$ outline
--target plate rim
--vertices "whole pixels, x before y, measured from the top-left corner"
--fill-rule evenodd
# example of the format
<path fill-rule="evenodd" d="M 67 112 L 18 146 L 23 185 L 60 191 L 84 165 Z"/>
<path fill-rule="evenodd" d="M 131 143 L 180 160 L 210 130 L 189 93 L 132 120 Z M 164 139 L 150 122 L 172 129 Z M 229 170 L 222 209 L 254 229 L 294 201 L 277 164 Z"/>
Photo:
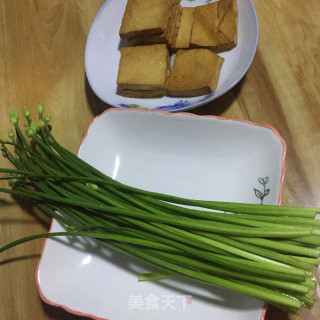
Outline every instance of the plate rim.
<path fill-rule="evenodd" d="M 245 0 L 250 6 L 252 11 L 255 24 L 256 36 L 254 40 L 254 49 L 251 54 L 250 58 L 246 67 L 242 71 L 236 80 L 231 83 L 224 91 L 216 95 L 212 96 L 214 92 L 207 95 L 201 96 L 204 98 L 199 101 L 191 105 L 182 107 L 178 107 L 175 109 L 161 110 L 172 113 L 176 112 L 187 111 L 199 107 L 217 99 L 222 96 L 228 92 L 238 84 L 243 78 L 251 65 L 256 53 L 258 44 L 259 34 L 259 26 L 257 13 L 254 6 L 252 0 Z M 98 11 L 91 25 L 88 33 L 86 42 L 84 55 L 85 67 L 85 75 L 91 89 L 96 96 L 102 101 L 106 104 L 113 108 L 125 109 L 129 109 L 131 107 L 122 107 L 113 103 L 111 103 L 104 98 L 98 93 L 93 89 L 92 81 L 88 75 L 88 44 L 91 38 L 90 37 L 95 24 L 99 17 L 102 12 L 111 0 L 106 0 L 102 5 Z M 158 110 L 154 108 L 159 108 L 159 106 L 146 110 Z M 185 97 L 180 97 L 181 102 Z M 142 107 L 138 109 L 143 109 Z"/>
<path fill-rule="evenodd" d="M 277 130 L 269 124 L 257 123 L 244 119 L 236 118 L 228 118 L 212 115 L 199 115 L 187 112 L 180 112 L 174 113 L 161 110 L 153 110 L 117 108 L 108 108 L 100 114 L 94 117 L 89 124 L 85 134 L 79 145 L 77 155 L 79 154 L 82 145 L 88 135 L 90 129 L 96 120 L 108 113 L 115 112 L 135 112 L 154 113 L 158 113 L 173 116 L 186 115 L 195 118 L 211 118 L 224 121 L 229 121 L 249 124 L 252 126 L 262 127 L 268 129 L 277 136 L 282 146 L 281 169 L 280 179 L 279 184 L 278 205 L 282 204 L 282 195 L 285 172 L 285 161 L 287 149 L 287 146 L 285 141 Z M 35 272 L 35 279 L 39 295 L 42 301 L 52 306 L 60 308 L 71 314 L 87 317 L 96 320 L 113 320 L 108 318 L 99 317 L 93 314 L 73 309 L 62 303 L 58 303 L 51 300 L 43 293 L 39 277 L 41 263 L 43 255 L 45 251 L 46 245 L 48 238 L 45 238 L 42 248 L 40 257 Z M 268 305 L 265 301 L 261 311 L 260 320 L 264 320 Z M 56 220 L 52 218 L 49 231 L 50 233 Z"/>

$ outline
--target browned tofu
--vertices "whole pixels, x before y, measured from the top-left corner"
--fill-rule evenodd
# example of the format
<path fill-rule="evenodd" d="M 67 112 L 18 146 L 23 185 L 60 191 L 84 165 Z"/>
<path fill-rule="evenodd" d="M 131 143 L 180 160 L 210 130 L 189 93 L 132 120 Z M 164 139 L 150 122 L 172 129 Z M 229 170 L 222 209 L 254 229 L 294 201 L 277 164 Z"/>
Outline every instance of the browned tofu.
<path fill-rule="evenodd" d="M 152 90 L 129 90 L 123 89 L 125 90 L 120 90 L 119 94 L 125 97 L 138 98 L 150 98 L 161 97 L 166 95 L 166 89 Z"/>
<path fill-rule="evenodd" d="M 189 48 L 193 22 L 194 9 L 196 9 L 193 7 L 183 7 L 182 9 L 180 23 L 177 32 L 175 40 L 173 44 L 171 44 L 171 48 L 176 49 L 185 49 Z"/>
<path fill-rule="evenodd" d="M 169 67 L 169 53 L 166 44 L 155 44 L 157 45 L 143 46 L 125 47 L 121 48 L 121 56 L 117 80 L 118 88 L 122 90 L 161 90 L 166 88 L 166 84 Z"/>
<path fill-rule="evenodd" d="M 129 46 L 138 46 L 142 45 L 161 44 L 166 44 L 167 42 L 163 34 L 159 34 L 161 35 L 155 35 L 138 37 L 131 39 L 128 42 Z"/>
<path fill-rule="evenodd" d="M 167 37 L 168 47 L 172 49 L 173 45 L 175 42 L 179 28 L 182 14 L 182 9 L 183 9 L 180 4 L 177 6 L 176 6 L 173 18 L 171 29 L 168 34 Z"/>
<path fill-rule="evenodd" d="M 158 34 L 160 34 L 164 32 L 166 28 L 170 14 L 171 7 L 174 1 L 175 0 L 128 0 L 124 14 L 122 20 L 121 26 L 119 32 L 120 38 L 131 39 L 135 37 L 140 37 Z"/>
<path fill-rule="evenodd" d="M 190 49 L 188 50 L 178 50 L 176 55 L 167 86 L 167 92 L 169 96 L 178 96 L 182 97 L 197 96 L 203 95 L 212 92 L 216 89 L 221 69 L 224 59 L 208 49 Z"/>
<path fill-rule="evenodd" d="M 195 8 L 190 43 L 190 47 L 199 47 L 211 49 L 215 52 L 220 52 L 232 49 L 237 43 L 237 23 L 238 19 L 237 4 L 237 0 L 220 0 L 217 2 L 211 3 L 207 5 L 200 6 Z"/>
<path fill-rule="evenodd" d="M 232 49 L 237 45 L 237 39 L 238 19 L 237 0 L 220 0 L 218 3 L 218 14 L 219 24 L 218 28 L 219 38 L 220 43 L 218 48 L 217 48 L 216 52 L 219 52 Z"/>
<path fill-rule="evenodd" d="M 178 14 L 181 7 L 180 4 L 180 0 L 173 0 L 168 19 L 168 22 L 165 30 L 163 33 L 159 34 L 152 35 L 146 36 L 135 37 L 129 40 L 129 44 L 132 45 L 136 45 L 155 44 L 168 43 L 174 27 L 175 27 L 175 23 L 177 14 Z"/>
<path fill-rule="evenodd" d="M 191 32 L 190 46 L 197 47 L 213 48 L 219 45 L 219 42 L 217 37 L 218 27 L 218 20 L 217 2 L 212 3 L 196 7 L 195 8 L 193 17 L 192 34 Z"/>

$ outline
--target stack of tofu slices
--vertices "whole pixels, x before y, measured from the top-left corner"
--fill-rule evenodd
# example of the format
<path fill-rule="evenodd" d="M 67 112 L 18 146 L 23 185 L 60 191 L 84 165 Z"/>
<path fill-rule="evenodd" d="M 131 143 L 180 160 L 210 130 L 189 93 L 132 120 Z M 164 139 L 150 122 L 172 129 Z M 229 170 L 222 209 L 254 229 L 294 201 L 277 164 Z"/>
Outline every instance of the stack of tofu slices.
<path fill-rule="evenodd" d="M 237 41 L 237 25 L 238 17 L 236 0 L 222 0 L 195 7 L 182 7 L 179 0 L 128 0 L 122 21 L 119 33 L 125 45 L 121 47 L 121 56 L 117 81 L 119 94 L 127 97 L 144 98 L 167 96 L 187 97 L 204 95 L 212 92 L 216 89 L 221 69 L 224 60 L 217 53 L 235 48 Z M 171 55 L 175 55 L 172 68 L 170 66 Z"/>

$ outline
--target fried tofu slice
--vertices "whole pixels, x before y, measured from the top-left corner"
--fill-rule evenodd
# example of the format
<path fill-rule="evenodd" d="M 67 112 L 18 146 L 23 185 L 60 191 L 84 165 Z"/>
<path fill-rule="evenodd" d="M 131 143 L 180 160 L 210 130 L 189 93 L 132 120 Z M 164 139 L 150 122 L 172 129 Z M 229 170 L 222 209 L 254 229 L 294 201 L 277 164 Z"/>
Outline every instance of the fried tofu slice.
<path fill-rule="evenodd" d="M 219 26 L 218 25 L 219 41 L 220 41 L 219 48 L 215 51 L 219 52 L 232 49 L 237 45 L 238 13 L 237 0 L 220 0 L 217 5 L 218 12 Z"/>
<path fill-rule="evenodd" d="M 194 9 L 193 21 L 192 30 L 190 41 L 190 46 L 195 47 L 203 47 L 212 49 L 218 46 L 219 42 L 217 37 L 218 27 L 218 18 L 217 1 L 209 4 L 199 6 Z"/>
<path fill-rule="evenodd" d="M 193 22 L 193 17 L 195 8 L 193 7 L 183 7 L 182 9 L 180 22 L 179 26 L 174 43 L 171 44 L 171 48 L 174 49 L 185 49 L 189 48 L 190 44 L 191 35 Z"/>
<path fill-rule="evenodd" d="M 172 31 L 175 26 L 176 17 L 181 7 L 180 4 L 180 0 L 173 0 L 169 16 L 167 25 L 165 30 L 163 33 L 154 35 L 147 36 L 135 37 L 133 39 L 129 40 L 129 44 L 132 45 L 137 45 L 154 44 L 169 43 L 169 41 Z"/>
<path fill-rule="evenodd" d="M 120 95 L 125 96 L 123 97 L 138 98 L 152 98 L 161 97 L 166 95 L 166 89 L 154 90 L 128 90 L 124 89 L 119 91 Z"/>
<path fill-rule="evenodd" d="M 161 90 L 165 89 L 168 76 L 169 64 L 169 53 L 166 44 L 158 44 L 154 45 L 146 46 L 122 47 L 121 50 L 121 55 L 117 80 L 118 88 L 121 90 Z"/>
<path fill-rule="evenodd" d="M 176 40 L 179 28 L 183 9 L 180 4 L 175 8 L 174 17 L 172 22 L 172 26 L 167 38 L 168 46 L 169 49 L 172 48 Z"/>
<path fill-rule="evenodd" d="M 232 49 L 237 43 L 237 20 L 238 22 L 237 0 L 219 0 L 219 1 L 205 5 L 200 6 L 195 8 L 190 43 L 190 47 L 197 47 L 208 48 L 215 52 L 220 52 Z"/>
<path fill-rule="evenodd" d="M 143 45 L 162 44 L 167 44 L 167 42 L 163 34 L 159 34 L 161 35 L 155 35 L 138 37 L 131 39 L 128 42 L 129 46 L 139 46 Z"/>
<path fill-rule="evenodd" d="M 190 49 L 188 50 L 178 50 L 176 55 L 167 86 L 167 94 L 170 96 L 185 97 L 198 96 L 210 93 L 216 89 L 221 69 L 224 59 L 208 49 Z"/>
<path fill-rule="evenodd" d="M 171 7 L 175 0 L 128 0 L 124 14 L 122 20 L 121 26 L 119 32 L 120 37 L 126 39 L 133 39 L 131 38 L 146 36 L 160 34 L 164 32 L 167 26 L 168 21 L 170 14 Z"/>

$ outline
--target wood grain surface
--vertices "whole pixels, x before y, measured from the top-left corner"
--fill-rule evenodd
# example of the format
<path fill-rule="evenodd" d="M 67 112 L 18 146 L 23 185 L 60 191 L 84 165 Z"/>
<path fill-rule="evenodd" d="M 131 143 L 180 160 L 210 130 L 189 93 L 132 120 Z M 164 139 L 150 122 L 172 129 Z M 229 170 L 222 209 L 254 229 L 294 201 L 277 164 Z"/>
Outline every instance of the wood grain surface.
<path fill-rule="evenodd" d="M 253 0 L 259 20 L 259 42 L 257 51 L 249 71 L 236 87 L 215 101 L 190 111 L 200 115 L 216 115 L 229 118 L 239 118 L 270 125 L 276 128 L 287 144 L 286 171 L 283 189 L 283 205 L 320 206 L 320 9 L 320 2 L 316 0 L 303 1 L 299 0 Z M 104 0 L 0 0 L 0 138 L 6 137 L 11 127 L 7 118 L 8 111 L 14 108 L 21 111 L 25 105 L 31 108 L 40 102 L 44 104 L 53 119 L 52 123 L 57 139 L 72 151 L 76 152 L 91 120 L 108 107 L 96 97 L 87 83 L 84 66 L 84 51 L 89 28 Z M 59 308 L 45 304 L 40 300 L 35 281 L 35 270 L 42 250 L 43 240 L 36 240 L 2 253 L 0 257 L 0 319 L 10 320 L 49 319 L 61 319 L 77 320 L 86 318 L 73 315 Z M 23 236 L 48 231 L 51 221 L 40 211 L 35 209 L 26 201 L 14 202 L 10 196 L 0 194 L 0 246 Z M 273 307 L 268 308 L 265 320 L 282 320 L 291 319 L 315 320 L 320 318 L 320 303 L 317 302 L 312 310 L 303 310 L 300 316 L 289 315 Z M 1 158 L 0 168 L 7 164 Z"/>

